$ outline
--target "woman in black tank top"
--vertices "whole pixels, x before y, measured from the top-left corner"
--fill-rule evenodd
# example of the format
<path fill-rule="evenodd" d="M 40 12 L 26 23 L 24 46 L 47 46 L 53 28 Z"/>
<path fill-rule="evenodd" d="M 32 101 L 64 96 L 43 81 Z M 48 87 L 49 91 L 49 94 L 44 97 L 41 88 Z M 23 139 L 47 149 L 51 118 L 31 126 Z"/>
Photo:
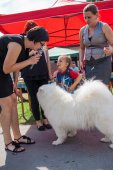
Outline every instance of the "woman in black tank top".
<path fill-rule="evenodd" d="M 51 127 L 48 121 L 45 116 L 43 111 L 39 104 L 37 97 L 37 94 L 39 87 L 45 84 L 48 84 L 48 80 L 50 76 L 51 78 L 51 69 L 50 64 L 49 57 L 47 53 L 48 52 L 46 47 L 42 47 L 44 48 L 38 50 L 37 52 L 41 55 L 40 60 L 37 64 L 33 66 L 34 67 L 29 66 L 25 68 L 21 71 L 21 76 L 22 76 L 27 87 L 28 92 L 29 92 L 31 103 L 31 108 L 34 118 L 36 122 L 37 129 L 41 131 L 44 131 L 47 127 L 47 129 L 51 129 Z M 27 21 L 25 26 L 24 33 L 26 35 L 29 30 L 37 25 L 33 20 L 28 20 L 30 21 Z M 27 58 L 29 58 L 29 54 L 33 52 L 29 50 L 31 49 L 27 49 L 26 54 Z"/>
<path fill-rule="evenodd" d="M 27 59 L 26 60 L 25 49 L 28 48 L 35 50 L 38 49 L 42 47 L 42 44 L 46 44 L 44 43 L 49 40 L 48 32 L 42 27 L 34 27 L 36 28 L 30 30 L 26 36 L 18 35 L 5 35 L 0 38 L 0 104 L 1 124 L 2 126 L 5 145 L 5 149 L 14 152 L 21 152 L 25 150 L 24 148 L 20 146 L 20 143 L 25 143 L 29 144 L 36 143 L 28 137 L 24 136 L 21 136 L 21 134 L 19 128 L 18 118 L 16 108 L 16 106 L 14 102 L 14 98 L 16 97 L 13 91 L 16 93 L 16 87 L 14 90 L 13 85 L 13 83 L 10 76 L 10 72 L 15 72 L 20 70 L 27 66 L 35 64 L 39 61 L 40 58 L 38 54 L 34 53 L 35 54 Z M 13 136 L 14 134 L 14 139 L 17 139 L 16 142 L 12 140 L 10 129 L 12 126 Z"/>

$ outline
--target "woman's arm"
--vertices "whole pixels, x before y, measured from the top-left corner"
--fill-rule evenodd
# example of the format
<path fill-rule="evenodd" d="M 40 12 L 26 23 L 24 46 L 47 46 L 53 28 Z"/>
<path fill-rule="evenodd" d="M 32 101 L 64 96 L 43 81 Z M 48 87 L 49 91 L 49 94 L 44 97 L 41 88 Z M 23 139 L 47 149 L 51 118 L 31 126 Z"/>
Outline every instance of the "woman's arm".
<path fill-rule="evenodd" d="M 48 51 L 48 50 L 47 46 L 44 50 L 45 50 L 46 60 L 47 58 L 47 63 L 49 74 L 50 79 L 52 79 L 53 78 L 51 69 L 51 65 Z"/>
<path fill-rule="evenodd" d="M 108 56 L 112 54 L 113 54 L 113 32 L 111 28 L 108 24 L 105 24 L 103 27 L 103 31 L 107 40 L 108 40 L 109 44 L 110 44 L 109 47 L 105 47 L 104 50 L 104 51 L 107 57 Z"/>
<path fill-rule="evenodd" d="M 113 46 L 113 31 L 109 25 L 107 24 L 106 23 L 103 27 L 103 31 L 105 35 L 105 36 L 109 43 Z"/>
<path fill-rule="evenodd" d="M 13 90 L 15 93 L 16 95 L 18 93 L 19 89 L 17 89 L 18 79 L 19 75 L 19 71 L 15 72 L 13 72 Z M 18 96 L 19 96 L 19 95 L 18 94 Z"/>
<path fill-rule="evenodd" d="M 15 85 L 17 86 L 19 74 L 19 71 L 15 72 L 13 72 L 13 80 Z"/>
<path fill-rule="evenodd" d="M 83 71 L 83 63 L 84 55 L 85 47 L 83 43 L 82 30 L 81 28 L 79 36 L 80 41 L 80 45 L 79 56 L 79 66 L 81 71 Z"/>
<path fill-rule="evenodd" d="M 6 55 L 6 57 L 3 64 L 3 70 L 5 74 L 7 74 L 11 72 L 19 71 L 19 70 L 24 68 L 25 67 L 29 65 L 35 64 L 39 61 L 40 57 L 37 55 L 33 56 L 26 60 L 22 62 L 16 63 L 17 60 L 22 49 L 22 46 L 21 48 L 20 44 L 13 42 L 12 42 L 8 44 L 8 51 Z"/>

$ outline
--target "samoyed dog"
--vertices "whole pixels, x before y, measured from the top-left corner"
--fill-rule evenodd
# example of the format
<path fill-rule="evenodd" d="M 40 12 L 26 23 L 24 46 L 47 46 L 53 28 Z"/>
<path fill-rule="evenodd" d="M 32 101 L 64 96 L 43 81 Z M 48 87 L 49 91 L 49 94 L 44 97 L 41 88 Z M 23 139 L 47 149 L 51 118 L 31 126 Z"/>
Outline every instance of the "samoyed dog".
<path fill-rule="evenodd" d="M 106 136 L 100 140 L 103 142 L 111 142 L 110 146 L 113 150 L 113 97 L 111 93 L 108 89 L 106 85 L 105 85 L 101 82 L 97 80 L 89 80 L 91 81 L 87 81 L 77 90 L 76 90 L 74 94 L 71 94 L 65 91 L 61 88 L 55 84 L 50 84 L 41 86 L 37 94 L 39 102 L 43 109 L 45 114 L 53 128 L 58 138 L 57 140 L 52 142 L 52 144 L 57 145 L 61 144 L 66 140 L 67 136 L 71 137 L 75 135 L 79 129 L 86 130 L 92 129 L 92 128 L 96 127 L 99 131 L 105 135 Z"/>

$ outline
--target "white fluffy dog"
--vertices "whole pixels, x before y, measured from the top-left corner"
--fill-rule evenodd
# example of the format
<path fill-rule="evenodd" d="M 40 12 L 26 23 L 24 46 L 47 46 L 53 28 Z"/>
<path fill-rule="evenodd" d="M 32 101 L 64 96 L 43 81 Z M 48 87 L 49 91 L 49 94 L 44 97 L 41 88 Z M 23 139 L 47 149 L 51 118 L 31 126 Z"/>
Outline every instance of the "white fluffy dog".
<path fill-rule="evenodd" d="M 113 149 L 113 96 L 106 86 L 101 82 L 96 80 L 88 81 L 86 82 L 73 94 L 68 93 L 55 84 L 44 85 L 40 87 L 37 95 L 38 97 L 39 102 L 44 110 L 44 112 L 50 123 L 55 131 L 56 135 L 57 135 L 58 139 L 52 143 L 52 144 L 56 145 L 61 144 L 66 140 L 67 136 L 74 136 L 79 128 L 85 130 L 90 129 L 95 127 L 106 136 L 100 140 L 103 142 L 112 142 L 109 146 Z"/>

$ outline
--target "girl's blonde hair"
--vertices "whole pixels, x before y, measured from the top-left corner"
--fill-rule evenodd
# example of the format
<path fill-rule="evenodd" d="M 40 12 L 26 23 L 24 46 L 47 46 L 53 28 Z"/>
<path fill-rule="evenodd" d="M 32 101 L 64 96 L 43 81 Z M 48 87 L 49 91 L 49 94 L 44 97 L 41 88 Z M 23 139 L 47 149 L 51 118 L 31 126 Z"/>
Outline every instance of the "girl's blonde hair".
<path fill-rule="evenodd" d="M 69 55 L 62 55 L 60 56 L 59 57 L 59 58 L 63 58 L 67 61 L 65 62 L 69 64 L 68 65 L 67 67 L 69 68 L 71 64 L 72 60 L 71 61 L 71 56 Z"/>

